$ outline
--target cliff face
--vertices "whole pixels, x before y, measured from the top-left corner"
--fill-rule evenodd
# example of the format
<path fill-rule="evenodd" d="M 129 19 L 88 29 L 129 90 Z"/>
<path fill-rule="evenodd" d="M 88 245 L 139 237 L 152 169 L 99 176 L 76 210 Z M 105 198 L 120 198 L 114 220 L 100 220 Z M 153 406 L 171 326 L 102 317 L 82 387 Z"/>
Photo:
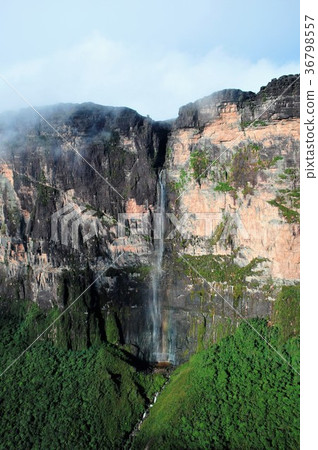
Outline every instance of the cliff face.
<path fill-rule="evenodd" d="M 92 264 L 99 257 L 109 261 L 116 257 L 122 247 L 125 251 L 125 240 L 117 242 L 111 225 L 116 225 L 118 214 L 133 210 L 135 205 L 143 205 L 146 210 L 155 204 L 157 168 L 163 162 L 169 127 L 155 123 L 126 108 L 110 108 L 89 104 L 76 106 L 61 106 L 42 111 L 54 130 L 29 111 L 20 114 L 8 124 L 2 126 L 1 206 L 2 238 L 2 259 L 10 273 L 23 271 L 23 264 L 30 264 L 32 271 L 35 266 L 46 264 L 49 269 L 58 270 L 74 258 L 81 264 L 88 259 Z M 59 221 L 62 215 L 57 217 L 57 237 L 52 236 L 53 215 L 68 205 L 74 205 L 73 210 L 79 214 L 83 211 L 93 222 L 98 232 L 104 223 L 102 239 L 94 239 L 83 243 L 84 229 L 74 235 L 69 222 L 70 230 L 65 235 L 63 245 Z M 46 278 L 46 272 L 41 271 L 41 277 Z"/>
<path fill-rule="evenodd" d="M 269 316 L 277 287 L 282 284 L 298 282 L 299 274 L 299 81 L 292 75 L 271 82 L 257 94 L 235 90 L 225 90 L 183 107 L 173 124 L 154 122 L 127 108 L 110 108 L 92 104 L 59 106 L 41 111 L 55 131 L 28 111 L 0 121 L 1 143 L 0 199 L 1 243 L 1 295 L 12 300 L 26 298 L 36 301 L 45 308 L 65 308 L 96 277 L 101 276 L 61 326 L 60 335 L 64 345 L 75 348 L 105 339 L 130 344 L 130 351 L 149 359 L 149 347 L 154 326 L 149 304 L 154 300 L 152 268 L 158 251 L 153 227 L 159 201 L 158 174 L 165 169 L 164 203 L 171 218 L 165 218 L 166 227 L 162 268 L 156 289 L 159 305 L 161 351 L 165 359 L 180 363 L 197 349 L 227 333 L 242 317 Z M 141 215 L 145 217 L 146 229 L 138 229 Z M 203 281 L 199 274 L 211 284 Z"/>
<path fill-rule="evenodd" d="M 216 340 L 242 317 L 271 317 L 272 305 L 279 285 L 298 282 L 299 275 L 299 79 L 291 76 L 272 81 L 256 95 L 235 90 L 228 90 L 217 93 L 182 108 L 169 137 L 166 164 L 170 207 L 183 225 L 183 230 L 191 233 L 190 240 L 183 231 L 170 243 L 171 253 L 177 253 L 188 276 L 183 286 L 177 285 L 183 277 L 168 275 L 166 305 L 168 311 L 173 310 L 173 314 L 184 333 L 179 333 L 177 340 L 183 335 L 187 335 L 187 344 L 179 340 L 175 346 L 180 350 L 185 348 L 191 351 L 212 340 Z"/>
<path fill-rule="evenodd" d="M 180 115 L 170 136 L 168 146 L 171 150 L 167 163 L 172 186 L 177 188 L 178 209 L 182 214 L 208 213 L 215 222 L 215 227 L 221 222 L 217 216 L 231 216 L 235 218 L 236 230 L 232 237 L 236 248 L 240 247 L 243 258 L 249 259 L 261 256 L 268 259 L 269 273 L 273 278 L 289 280 L 295 280 L 299 278 L 298 252 L 299 238 L 298 212 L 299 208 L 299 177 L 298 173 L 299 141 L 299 81 L 284 93 L 289 84 L 297 77 L 284 77 L 277 81 L 273 81 L 257 95 L 234 90 L 225 90 L 180 109 Z M 194 246 L 190 249 L 198 254 L 208 252 L 204 244 Z M 201 164 L 204 169 L 201 179 L 195 176 L 195 164 Z M 178 184 L 181 171 L 192 172 L 192 176 L 184 177 L 183 185 Z M 216 252 L 226 253 L 228 249 L 218 245 Z M 203 234 L 199 224 L 194 224 L 198 235 Z"/>

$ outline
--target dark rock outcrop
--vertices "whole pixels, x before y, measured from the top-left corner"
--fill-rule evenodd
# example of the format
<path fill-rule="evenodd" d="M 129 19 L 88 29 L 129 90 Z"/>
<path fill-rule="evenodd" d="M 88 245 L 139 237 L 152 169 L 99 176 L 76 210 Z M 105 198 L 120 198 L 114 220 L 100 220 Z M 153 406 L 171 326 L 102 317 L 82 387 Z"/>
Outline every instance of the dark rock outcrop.
<path fill-rule="evenodd" d="M 253 120 L 282 119 L 295 117 L 299 117 L 299 98 L 300 80 L 298 75 L 290 75 L 274 79 L 267 85 L 261 88 L 257 94 L 250 92 L 244 92 L 238 89 L 228 89 L 219 91 L 213 94 L 181 107 L 179 111 L 179 115 L 175 123 L 175 128 L 200 128 L 217 117 L 220 111 L 225 104 L 236 104 L 241 111 L 243 120 Z M 272 104 L 274 100 L 276 104 Z"/>
<path fill-rule="evenodd" d="M 256 98 L 256 94 L 252 92 L 244 92 L 238 89 L 227 89 L 216 92 L 193 103 L 190 103 L 180 108 L 178 117 L 175 123 L 175 128 L 193 128 L 203 126 L 208 122 L 216 118 L 223 104 L 232 103 L 239 105 L 241 108 L 247 102 L 251 102 Z"/>

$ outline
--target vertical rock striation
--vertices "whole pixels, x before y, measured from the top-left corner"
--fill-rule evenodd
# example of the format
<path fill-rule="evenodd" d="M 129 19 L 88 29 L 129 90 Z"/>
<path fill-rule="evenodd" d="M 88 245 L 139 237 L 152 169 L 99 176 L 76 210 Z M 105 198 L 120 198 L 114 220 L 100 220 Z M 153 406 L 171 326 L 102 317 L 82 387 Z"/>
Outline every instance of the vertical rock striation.
<path fill-rule="evenodd" d="M 113 108 L 92 104 L 66 105 L 44 108 L 41 112 L 58 133 L 28 110 L 0 117 L 0 259 L 1 295 L 10 301 L 28 299 L 35 301 L 44 308 L 66 308 L 79 290 L 98 277 L 87 298 L 83 299 L 77 315 L 73 312 L 63 324 L 66 345 L 71 348 L 89 345 L 97 339 L 130 344 L 130 352 L 146 359 L 169 359 L 177 363 L 187 359 L 191 353 L 231 331 L 242 317 L 268 317 L 279 285 L 296 283 L 299 277 L 299 80 L 296 76 L 285 76 L 271 82 L 256 94 L 233 89 L 224 90 L 180 108 L 179 116 L 173 123 L 152 121 L 127 108 Z M 157 211 L 164 229 L 164 239 L 156 239 L 153 228 L 157 218 Z M 86 338 L 76 344 L 76 330 Z M 172 218 L 162 218 L 165 212 L 173 214 Z M 144 217 L 144 228 L 140 229 L 140 217 Z"/>

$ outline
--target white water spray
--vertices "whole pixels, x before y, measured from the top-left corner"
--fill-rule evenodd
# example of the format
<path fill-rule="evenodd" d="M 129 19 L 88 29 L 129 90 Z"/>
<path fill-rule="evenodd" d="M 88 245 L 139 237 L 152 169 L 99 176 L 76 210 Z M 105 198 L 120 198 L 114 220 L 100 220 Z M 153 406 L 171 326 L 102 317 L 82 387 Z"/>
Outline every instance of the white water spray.
<path fill-rule="evenodd" d="M 159 288 L 163 279 L 163 259 L 165 248 L 164 244 L 165 232 L 166 196 L 166 176 L 163 169 L 159 175 L 159 179 L 157 187 L 157 208 L 155 216 L 154 239 L 154 259 L 153 268 L 151 276 L 151 292 L 149 300 L 149 309 L 151 325 L 150 361 L 155 362 L 169 362 L 175 365 L 175 337 L 173 331 L 173 326 L 171 320 L 171 312 L 162 311 L 162 293 L 164 290 Z"/>
<path fill-rule="evenodd" d="M 151 344 L 151 360 L 156 361 L 160 361 L 166 359 L 162 353 L 162 342 L 163 338 L 162 333 L 162 326 L 161 301 L 159 294 L 160 282 L 162 274 L 162 266 L 164 250 L 165 215 L 165 204 L 166 200 L 165 183 L 165 172 L 161 171 L 159 175 L 159 180 L 157 190 L 157 196 L 158 200 L 157 211 L 155 215 L 155 231 L 154 240 L 155 256 L 154 265 L 151 277 L 152 291 L 150 301 L 150 313 L 152 329 Z"/>

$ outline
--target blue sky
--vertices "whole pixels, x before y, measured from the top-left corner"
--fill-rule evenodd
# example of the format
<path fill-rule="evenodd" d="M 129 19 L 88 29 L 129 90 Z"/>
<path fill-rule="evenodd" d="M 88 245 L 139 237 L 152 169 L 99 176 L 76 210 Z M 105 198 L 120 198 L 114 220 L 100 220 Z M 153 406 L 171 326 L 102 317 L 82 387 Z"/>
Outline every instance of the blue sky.
<path fill-rule="evenodd" d="M 237 88 L 256 91 L 273 78 L 285 74 L 299 72 L 299 2 L 294 0 L 281 0 L 261 2 L 251 1 L 217 0 L 175 0 L 155 2 L 140 0 L 104 0 L 78 1 L 68 0 L 51 2 L 40 0 L 12 0 L 1 5 L 0 24 L 0 37 L 2 44 L 0 60 L 0 73 L 22 93 L 34 106 L 62 102 L 78 102 L 91 101 L 108 105 L 132 107 L 142 114 L 149 115 L 155 119 L 166 119 L 177 116 L 179 106 L 223 88 Z M 25 107 L 22 100 L 0 78 L 0 111 Z"/>

